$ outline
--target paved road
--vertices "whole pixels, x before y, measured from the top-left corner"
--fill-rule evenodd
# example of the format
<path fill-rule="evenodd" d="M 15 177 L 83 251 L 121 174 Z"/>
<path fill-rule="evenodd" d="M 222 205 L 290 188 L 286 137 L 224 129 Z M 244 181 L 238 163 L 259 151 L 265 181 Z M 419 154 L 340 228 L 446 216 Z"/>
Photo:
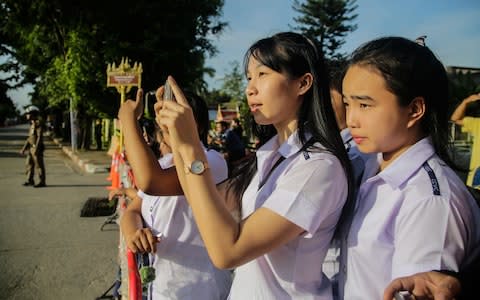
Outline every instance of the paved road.
<path fill-rule="evenodd" d="M 102 294 L 114 281 L 118 267 L 117 259 L 119 230 L 114 224 L 106 227 L 107 231 L 99 231 L 106 217 L 80 218 L 80 211 L 85 201 L 90 197 L 103 197 L 107 195 L 107 187 L 106 174 L 82 174 L 67 156 L 52 142 L 48 141 L 45 157 L 47 180 L 47 188 L 37 188 L 20 186 L 25 181 L 24 170 L 24 157 L 17 154 L 27 136 L 28 125 L 22 125 L 0 129 L 0 299 L 40 300 L 45 299 L 94 299 Z"/>

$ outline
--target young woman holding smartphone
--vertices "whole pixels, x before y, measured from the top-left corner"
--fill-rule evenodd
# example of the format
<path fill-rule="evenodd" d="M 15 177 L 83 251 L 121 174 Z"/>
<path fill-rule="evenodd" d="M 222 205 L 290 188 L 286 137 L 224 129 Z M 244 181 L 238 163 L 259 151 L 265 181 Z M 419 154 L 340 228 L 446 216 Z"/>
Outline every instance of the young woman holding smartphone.
<path fill-rule="evenodd" d="M 248 82 L 246 90 L 248 104 L 256 124 L 272 134 L 267 142 L 257 150 L 255 159 L 245 168 L 246 172 L 233 183 L 235 193 L 228 194 L 241 199 L 242 219 L 239 224 L 228 212 L 225 203 L 228 199 L 217 191 L 199 141 L 190 107 L 173 78 L 169 78 L 177 102 L 165 101 L 156 104 L 157 121 L 169 131 L 177 170 L 181 184 L 192 210 L 209 255 L 218 268 L 236 268 L 229 299 L 332 299 L 331 284 L 322 272 L 322 263 L 339 220 L 343 220 L 342 211 L 344 207 L 351 207 L 352 190 L 349 161 L 336 122 L 330 99 L 328 76 L 322 55 L 311 40 L 299 34 L 288 32 L 259 40 L 250 47 L 245 58 L 246 74 Z"/>

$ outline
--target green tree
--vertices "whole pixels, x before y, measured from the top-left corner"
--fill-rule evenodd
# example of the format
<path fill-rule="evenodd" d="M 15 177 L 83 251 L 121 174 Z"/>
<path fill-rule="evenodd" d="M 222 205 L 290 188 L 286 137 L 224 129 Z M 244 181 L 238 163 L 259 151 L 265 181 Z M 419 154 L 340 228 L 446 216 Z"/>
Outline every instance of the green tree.
<path fill-rule="evenodd" d="M 234 61 L 230 63 L 231 70 L 223 76 L 221 90 L 225 95 L 228 95 L 229 101 L 230 106 L 234 107 L 238 107 L 240 112 L 240 120 L 242 124 L 244 130 L 244 134 L 247 138 L 247 143 L 251 135 L 252 121 L 249 107 L 247 102 L 245 90 L 246 90 L 246 84 L 245 75 L 238 61 Z"/>
<path fill-rule="evenodd" d="M 231 97 L 230 102 L 237 104 L 239 104 L 246 101 L 245 92 L 246 85 L 245 82 L 245 77 L 244 73 L 241 69 L 238 61 L 234 61 L 230 63 L 231 70 L 221 79 L 222 83 L 221 90 L 225 92 L 225 93 Z"/>
<path fill-rule="evenodd" d="M 226 74 L 223 80 L 222 90 L 225 90 L 231 97 L 230 102 L 239 107 L 240 115 L 240 120 L 242 124 L 244 130 L 244 134 L 247 138 L 247 143 L 249 139 L 251 134 L 252 120 L 249 107 L 247 102 L 245 90 L 246 90 L 246 83 L 244 71 L 240 67 L 239 61 L 235 61 L 230 64 L 231 68 L 230 72 Z"/>
<path fill-rule="evenodd" d="M 307 0 L 303 3 L 298 0 L 294 0 L 293 9 L 301 15 L 293 19 L 299 25 L 294 28 L 318 43 L 318 47 L 324 52 L 326 58 L 335 59 L 341 58 L 345 55 L 337 52 L 345 42 L 345 38 L 348 33 L 356 30 L 357 25 L 352 23 L 358 15 L 353 13 L 357 7 L 356 0 Z"/>
<path fill-rule="evenodd" d="M 205 100 L 210 109 L 216 109 L 219 104 L 228 103 L 231 99 L 232 98 L 223 91 L 224 90 L 218 89 L 212 89 L 201 94 L 202 96 Z"/>
<path fill-rule="evenodd" d="M 104 114 L 114 117 L 118 108 L 118 95 L 114 89 L 106 89 L 106 63 L 119 62 L 122 57 L 128 57 L 143 64 L 142 87 L 146 90 L 156 89 L 169 74 L 175 76 L 182 86 L 195 91 L 206 90 L 206 83 L 202 80 L 204 72 L 211 74 L 213 70 L 204 67 L 206 55 L 214 55 L 217 51 L 208 38 L 221 33 L 226 23 L 220 21 L 223 0 L 136 1 L 114 0 L 97 1 L 89 0 L 72 2 L 65 0 L 0 0 L 0 55 L 10 55 L 13 59 L 0 66 L 0 70 L 16 74 L 19 85 L 31 82 L 34 86 L 34 100 L 39 106 L 53 110 L 66 111 L 71 98 L 81 118 L 88 122 L 88 118 Z"/>
<path fill-rule="evenodd" d="M 217 107 L 218 104 L 223 104 L 227 103 L 234 106 L 246 102 L 245 93 L 245 77 L 238 61 L 233 61 L 229 63 L 231 69 L 220 79 L 221 83 L 220 89 L 212 89 L 211 91 L 207 91 L 202 94 L 210 107 Z"/>

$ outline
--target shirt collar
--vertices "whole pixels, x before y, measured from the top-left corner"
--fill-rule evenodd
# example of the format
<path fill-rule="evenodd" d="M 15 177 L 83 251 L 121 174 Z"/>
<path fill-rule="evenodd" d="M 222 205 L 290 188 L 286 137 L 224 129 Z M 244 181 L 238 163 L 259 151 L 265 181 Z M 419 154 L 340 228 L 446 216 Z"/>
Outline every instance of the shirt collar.
<path fill-rule="evenodd" d="M 290 135 L 285 142 L 279 145 L 278 140 L 278 135 L 276 135 L 263 145 L 257 150 L 257 158 L 262 158 L 266 155 L 268 155 L 272 152 L 278 152 L 278 154 L 286 158 L 290 157 L 300 151 L 303 145 L 302 144 L 298 134 L 298 129 Z M 306 132 L 305 136 L 307 142 L 312 136 L 312 133 Z"/>
<path fill-rule="evenodd" d="M 394 188 L 398 187 L 410 178 L 423 164 L 426 161 L 435 154 L 435 151 L 432 143 L 431 138 L 427 137 L 422 139 L 408 149 L 403 153 L 381 172 L 377 175 Z M 381 155 L 378 155 L 378 165 L 382 162 Z"/>

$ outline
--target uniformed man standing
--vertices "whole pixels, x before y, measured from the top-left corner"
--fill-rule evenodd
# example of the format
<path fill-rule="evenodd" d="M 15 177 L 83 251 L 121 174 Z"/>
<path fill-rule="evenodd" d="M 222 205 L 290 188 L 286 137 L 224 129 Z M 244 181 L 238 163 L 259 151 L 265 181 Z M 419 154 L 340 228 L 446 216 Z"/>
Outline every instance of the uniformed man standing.
<path fill-rule="evenodd" d="M 39 109 L 35 106 L 32 105 L 26 108 L 26 118 L 31 124 L 28 137 L 21 151 L 22 155 L 27 151 L 26 168 L 27 181 L 23 183 L 24 186 L 45 187 L 46 185 L 46 178 L 44 160 L 44 153 L 45 147 L 43 141 L 43 125 L 39 119 Z M 39 183 L 34 184 L 34 179 L 35 169 L 37 169 L 39 179 Z"/>

